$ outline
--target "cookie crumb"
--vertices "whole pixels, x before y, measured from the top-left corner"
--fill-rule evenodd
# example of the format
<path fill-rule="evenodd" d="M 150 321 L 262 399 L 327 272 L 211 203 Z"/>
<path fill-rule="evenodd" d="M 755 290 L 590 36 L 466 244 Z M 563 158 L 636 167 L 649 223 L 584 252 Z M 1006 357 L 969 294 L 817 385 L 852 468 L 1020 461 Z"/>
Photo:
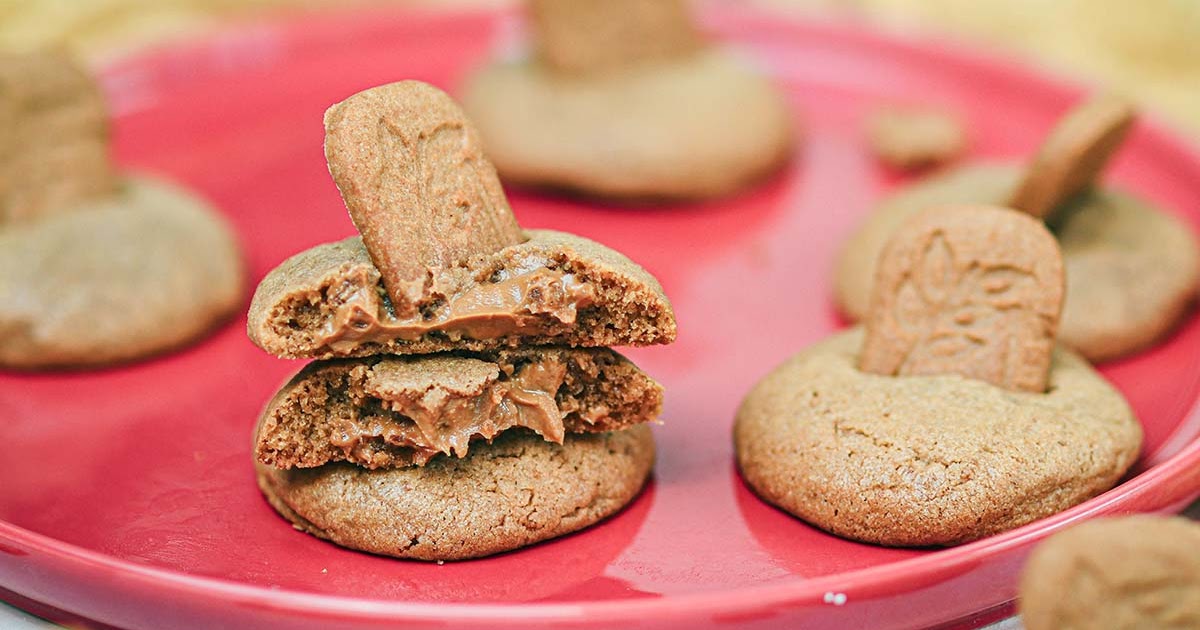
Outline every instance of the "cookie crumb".
<path fill-rule="evenodd" d="M 906 171 L 920 170 L 948 162 L 963 152 L 967 144 L 966 131 L 958 118 L 945 112 L 926 109 L 889 107 L 874 111 L 868 120 L 867 133 L 871 149 L 877 158 L 889 166 Z"/>

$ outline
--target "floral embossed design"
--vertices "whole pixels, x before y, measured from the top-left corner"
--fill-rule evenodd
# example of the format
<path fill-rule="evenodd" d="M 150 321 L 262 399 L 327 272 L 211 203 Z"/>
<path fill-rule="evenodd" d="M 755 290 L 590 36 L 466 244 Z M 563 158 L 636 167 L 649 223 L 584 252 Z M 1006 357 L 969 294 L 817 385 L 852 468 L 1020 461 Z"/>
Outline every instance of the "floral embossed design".
<path fill-rule="evenodd" d="M 870 321 L 860 367 L 866 371 L 894 375 L 924 375 L 957 374 L 1017 390 L 1042 391 L 1045 387 L 1057 318 L 1046 311 L 1046 297 L 1056 291 L 1034 272 L 1035 260 L 1019 242 L 989 241 L 987 228 L 979 235 L 968 226 L 944 227 L 936 223 L 915 232 L 883 262 L 888 280 L 881 285 Z M 1005 238 L 1022 237 L 1021 232 L 1011 233 Z"/>

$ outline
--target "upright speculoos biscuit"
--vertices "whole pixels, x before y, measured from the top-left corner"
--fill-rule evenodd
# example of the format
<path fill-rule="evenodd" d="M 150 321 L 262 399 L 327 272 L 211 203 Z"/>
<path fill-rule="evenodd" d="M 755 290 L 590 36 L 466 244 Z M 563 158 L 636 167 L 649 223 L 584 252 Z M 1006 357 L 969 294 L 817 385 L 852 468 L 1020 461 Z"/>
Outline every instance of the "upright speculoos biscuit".
<path fill-rule="evenodd" d="M 1192 227 L 1177 217 L 1131 195 L 1121 192 L 1092 189 L 1078 195 L 1055 213 L 1054 221 L 1046 225 L 1058 239 L 1066 269 L 1067 289 L 1058 339 L 1093 362 L 1124 356 L 1148 346 L 1172 330 L 1192 302 L 1200 285 L 1200 249 Z M 883 202 L 844 244 L 835 264 L 834 297 L 839 309 L 851 320 L 861 320 L 868 308 L 875 267 L 885 242 L 901 223 L 927 207 L 951 204 L 1000 204 L 1011 195 L 1022 173 L 1017 166 L 1004 164 L 980 164 L 957 168 L 904 190 Z"/>
<path fill-rule="evenodd" d="M 436 270 L 460 268 L 473 259 L 525 241 L 490 162 L 483 155 L 478 135 L 459 107 L 444 93 L 421 82 L 403 81 L 361 92 L 330 108 L 325 115 L 325 152 L 329 170 L 389 294 L 394 312 L 399 317 L 415 317 L 440 288 Z"/>
<path fill-rule="evenodd" d="M 778 367 L 752 389 L 737 412 L 733 438 L 741 475 L 760 497 L 818 527 L 847 538 L 890 546 L 941 546 L 959 544 L 1018 527 L 1068 508 L 1111 488 L 1137 459 L 1141 442 L 1141 428 L 1123 398 L 1083 360 L 1062 346 L 1055 351 L 1046 393 L 1013 392 L 958 375 L 893 377 L 864 373 L 856 368 L 864 332 L 857 328 L 811 346 Z"/>
<path fill-rule="evenodd" d="M 536 47 L 532 59 L 492 62 L 469 78 L 463 90 L 463 104 L 484 139 L 488 154 L 505 182 L 565 189 L 615 199 L 693 199 L 729 195 L 778 169 L 787 160 L 794 142 L 791 114 L 784 100 L 768 80 L 728 53 L 705 44 L 695 33 L 680 0 L 550 0 L 530 3 Z"/>
<path fill-rule="evenodd" d="M 273 507 L 298 529 L 344 546 L 383 555 L 424 560 L 461 560 L 500 553 L 580 530 L 616 513 L 636 496 L 647 480 L 654 461 L 654 443 L 648 427 L 640 426 L 616 432 L 568 435 L 563 445 L 548 443 L 539 436 L 516 432 L 505 433 L 486 448 L 474 448 L 465 459 L 438 457 L 425 466 L 371 471 L 342 462 L 309 469 L 282 470 L 256 463 L 259 486 Z"/>
<path fill-rule="evenodd" d="M 1023 626 L 1028 630 L 1089 630 L 1097 627 L 1112 630 L 1183 630 L 1200 627 L 1200 525 L 1185 518 L 1138 515 L 1106 518 L 1079 524 L 1053 536 L 1034 549 L 1022 573 L 1018 601 Z"/>
<path fill-rule="evenodd" d="M 1062 258 L 1054 238 L 1041 223 L 1024 214 L 997 207 L 982 206 L 964 207 L 952 206 L 928 210 L 902 225 L 885 247 L 878 264 L 859 367 L 864 371 L 886 375 L 931 375 L 955 373 L 1019 391 L 1044 392 L 1063 302 L 1064 279 Z"/>
<path fill-rule="evenodd" d="M 0 192 L 0 225 L 25 222 L 49 215 L 77 209 L 87 202 L 110 196 L 117 191 L 119 179 L 110 158 L 108 112 L 100 89 L 88 74 L 70 60 L 55 54 L 43 53 L 30 55 L 0 54 Z"/>
<path fill-rule="evenodd" d="M 489 350 L 526 344 L 582 346 L 647 345 L 672 342 L 677 334 L 673 311 L 658 282 L 643 269 L 619 253 L 581 237 L 550 231 L 529 231 L 529 240 L 490 255 L 473 258 L 466 266 L 445 269 L 436 282 L 442 289 L 420 306 L 421 316 L 402 318 L 396 314 L 381 283 L 381 277 L 358 237 L 319 246 L 288 259 L 263 279 L 251 303 L 248 325 L 249 337 L 266 352 L 286 358 L 322 358 L 364 356 L 376 354 L 415 354 L 453 350 Z"/>
<path fill-rule="evenodd" d="M 608 349 L 527 348 L 489 353 L 463 353 L 422 357 L 387 357 L 313 362 L 283 387 L 266 407 L 256 428 L 255 451 L 258 462 L 278 468 L 313 467 L 336 461 L 348 461 L 368 469 L 424 465 L 437 454 L 465 457 L 473 440 L 490 440 L 504 432 L 525 427 L 547 441 L 561 444 L 568 434 L 616 431 L 657 419 L 662 407 L 662 387 L 620 355 Z"/>

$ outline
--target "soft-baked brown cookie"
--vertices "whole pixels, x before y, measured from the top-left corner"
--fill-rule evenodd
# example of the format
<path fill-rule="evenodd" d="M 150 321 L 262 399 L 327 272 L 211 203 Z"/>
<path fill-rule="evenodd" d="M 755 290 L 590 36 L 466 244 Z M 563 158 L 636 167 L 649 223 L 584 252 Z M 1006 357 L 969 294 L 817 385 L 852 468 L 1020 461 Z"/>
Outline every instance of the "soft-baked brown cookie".
<path fill-rule="evenodd" d="M 1174 216 L 1128 194 L 1094 188 L 1078 195 L 1057 211 L 1049 227 L 1058 238 L 1066 268 L 1067 291 L 1058 339 L 1093 361 L 1101 361 L 1129 354 L 1149 345 L 1171 330 L 1191 303 L 1200 284 L 1200 248 L 1190 226 Z M 885 200 L 846 242 L 837 259 L 834 282 L 835 301 L 844 314 L 852 320 L 860 320 L 867 310 L 878 256 L 890 235 L 907 219 L 928 207 L 951 204 L 1002 204 L 1010 198 L 1022 175 L 1019 167 L 1002 164 L 983 164 L 960 167 L 905 189 Z"/>
<path fill-rule="evenodd" d="M 33 221 L 0 227 L 0 357 L 0 366 L 21 368 L 81 367 L 124 361 L 167 350 L 197 337 L 228 317 L 240 305 L 243 285 L 241 259 L 232 231 L 211 207 L 179 188 L 148 179 L 134 178 L 125 180 L 115 195 Z"/>
<path fill-rule="evenodd" d="M 529 0 L 528 5 L 537 56 L 548 68 L 570 74 L 577 74 L 616 71 L 635 63 L 677 57 L 693 52 L 702 46 L 702 41 L 691 21 L 686 0 Z"/>
<path fill-rule="evenodd" d="M 463 91 L 463 105 L 483 137 L 490 158 L 505 182 L 554 187 L 610 198 L 705 198 L 730 194 L 778 169 L 789 156 L 794 140 L 789 108 L 770 82 L 721 49 L 702 48 L 688 54 L 635 63 L 599 74 L 575 75 L 551 70 L 537 60 L 495 62 L 470 77 Z"/>
<path fill-rule="evenodd" d="M 110 195 L 118 188 L 118 179 L 109 156 L 108 113 L 100 89 L 87 73 L 67 57 L 50 53 L 25 54 L 0 54 L 0 225 L 29 221 L 49 214 L 80 209 L 87 202 Z"/>
<path fill-rule="evenodd" d="M 467 266 L 445 269 L 437 281 L 442 291 L 420 305 L 420 315 L 402 319 L 395 314 L 376 270 L 358 237 L 319 246 L 288 259 L 264 278 L 252 301 L 248 323 L 249 337 L 268 353 L 287 358 L 315 358 L 424 353 L 452 350 L 483 350 L 522 345 L 564 345 L 579 346 L 646 345 L 673 341 L 677 332 L 673 311 L 655 278 L 621 254 L 581 237 L 549 231 L 531 231 L 529 240 L 476 260 Z"/>
<path fill-rule="evenodd" d="M 476 445 L 466 458 L 438 457 L 425 466 L 371 471 L 345 463 L 329 464 L 318 468 L 281 470 L 256 463 L 259 485 L 272 505 L 298 529 L 350 548 L 396 557 L 426 560 L 453 560 L 479 557 L 511 550 L 585 528 L 619 511 L 635 497 L 649 475 L 654 460 L 654 444 L 649 428 L 641 426 L 610 433 L 568 435 L 563 445 L 552 444 L 531 433 L 506 432 L 489 445 Z"/>
<path fill-rule="evenodd" d="M 956 374 L 1018 391 L 1044 392 L 1064 296 L 1063 261 L 1056 242 L 1041 222 L 1015 210 L 990 206 L 942 206 L 923 211 L 898 228 L 880 255 L 859 366 L 863 372 L 904 376 Z"/>
<path fill-rule="evenodd" d="M 947 162 L 960 154 L 967 144 L 966 133 L 961 122 L 953 116 L 937 111 L 891 107 L 873 112 L 868 121 L 866 130 L 871 149 L 878 158 L 889 166 L 904 170 L 918 170 Z"/>
<path fill-rule="evenodd" d="M 438 454 L 466 456 L 472 440 L 491 439 L 508 430 L 526 427 L 550 442 L 562 444 L 566 434 L 615 431 L 657 419 L 662 407 L 662 387 L 623 357 L 609 349 L 529 348 L 492 353 L 370 358 L 311 363 L 275 395 L 262 414 L 256 432 L 255 451 L 258 462 L 278 468 L 313 467 L 336 461 L 348 461 L 370 469 L 424 464 Z"/>
<path fill-rule="evenodd" d="M 734 432 L 737 460 L 744 479 L 764 499 L 820 528 L 847 538 L 891 546 L 953 545 L 1008 530 L 1071 507 L 1112 487 L 1139 456 L 1141 429 L 1123 398 L 1083 360 L 1062 347 L 1055 351 L 1047 393 L 1014 392 L 961 376 L 882 376 L 861 372 L 856 367 L 863 330 L 854 329 L 813 345 L 774 370 L 748 393 L 737 414 Z"/>
<path fill-rule="evenodd" d="M 1086 522 L 1055 535 L 1038 546 L 1028 560 L 1021 578 L 1019 605 L 1023 626 L 1028 630 L 1186 630 L 1200 627 L 1200 525 L 1186 519 L 1149 516 L 1127 516 Z"/>

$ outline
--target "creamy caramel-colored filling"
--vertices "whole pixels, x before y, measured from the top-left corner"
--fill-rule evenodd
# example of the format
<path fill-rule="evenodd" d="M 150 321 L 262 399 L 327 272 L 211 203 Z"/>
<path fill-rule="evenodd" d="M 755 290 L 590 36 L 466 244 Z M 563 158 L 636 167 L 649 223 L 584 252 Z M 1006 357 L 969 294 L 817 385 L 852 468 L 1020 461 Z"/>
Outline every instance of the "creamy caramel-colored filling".
<path fill-rule="evenodd" d="M 348 295 L 324 327 L 319 343 L 337 352 L 348 351 L 363 342 L 386 343 L 396 339 L 415 340 L 431 332 L 438 331 L 475 339 L 492 339 L 512 334 L 529 335 L 549 334 L 554 327 L 574 324 L 579 310 L 595 303 L 595 289 L 572 274 L 544 268 L 499 271 L 496 280 L 470 286 L 422 314 L 408 318 L 398 318 L 386 308 L 380 295 L 373 287 L 361 287 Z"/>
<path fill-rule="evenodd" d="M 545 358 L 522 366 L 518 372 L 503 381 L 498 370 L 486 377 L 479 387 L 457 391 L 434 388 L 416 392 L 409 390 L 392 391 L 385 387 L 373 387 L 369 381 L 364 388 L 369 397 L 362 405 L 375 410 L 363 412 L 357 420 L 344 419 L 337 421 L 329 442 L 345 452 L 348 459 L 369 459 L 370 442 L 379 438 L 389 445 L 412 449 L 414 463 L 421 466 L 437 454 L 466 456 L 470 440 L 477 437 L 490 440 L 501 432 L 516 427 L 530 428 L 548 441 L 562 444 L 565 432 L 562 413 L 555 400 L 555 395 L 565 379 L 567 366 L 556 358 Z"/>

